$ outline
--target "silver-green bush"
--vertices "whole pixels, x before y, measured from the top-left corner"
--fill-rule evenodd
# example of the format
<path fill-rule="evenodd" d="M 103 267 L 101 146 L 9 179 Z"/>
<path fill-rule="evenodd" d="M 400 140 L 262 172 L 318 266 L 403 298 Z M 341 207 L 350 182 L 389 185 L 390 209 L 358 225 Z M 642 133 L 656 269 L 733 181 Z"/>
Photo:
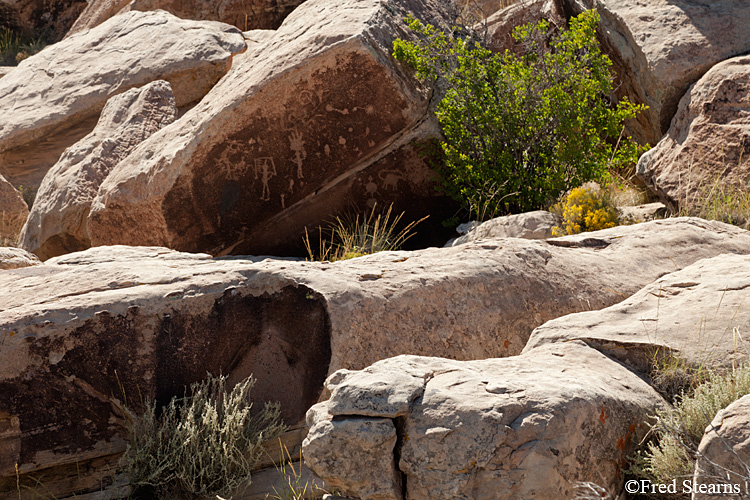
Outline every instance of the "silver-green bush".
<path fill-rule="evenodd" d="M 193 384 L 183 398 L 174 398 L 160 412 L 155 403 L 148 403 L 142 416 L 131 414 L 130 443 L 126 453 L 128 473 L 137 497 L 139 492 L 163 498 L 193 498 L 201 496 L 229 495 L 240 485 L 250 480 L 250 473 L 262 453 L 262 443 L 279 435 L 285 428 L 280 421 L 278 404 L 266 404 L 262 411 L 253 412 L 248 395 L 256 380 L 250 377 L 238 384 L 228 393 L 224 376 L 215 377 L 210 374 L 204 381 Z"/>

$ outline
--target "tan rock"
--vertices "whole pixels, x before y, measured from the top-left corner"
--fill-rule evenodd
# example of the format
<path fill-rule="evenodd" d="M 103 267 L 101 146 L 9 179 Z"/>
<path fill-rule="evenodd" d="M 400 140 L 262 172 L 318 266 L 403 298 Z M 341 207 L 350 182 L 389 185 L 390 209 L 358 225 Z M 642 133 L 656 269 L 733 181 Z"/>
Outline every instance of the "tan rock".
<path fill-rule="evenodd" d="M 663 203 L 657 202 L 639 205 L 629 206 L 618 206 L 618 220 L 620 224 L 627 224 L 647 222 L 661 217 L 662 218 L 668 213 L 667 208 Z"/>
<path fill-rule="evenodd" d="M 9 182 L 0 174 L 0 246 L 10 245 L 15 246 L 20 232 L 29 214 L 27 203 L 25 202 L 21 193 Z"/>
<path fill-rule="evenodd" d="M 681 99 L 690 86 L 716 64 L 727 59 L 750 51 L 750 37 L 746 36 L 746 28 L 750 22 L 750 10 L 742 0 L 719 0 L 708 3 L 698 3 L 689 0 L 563 0 L 564 9 L 567 14 L 576 14 L 585 9 L 596 7 L 601 15 L 602 23 L 600 29 L 604 49 L 612 58 L 620 85 L 616 92 L 618 98 L 627 95 L 633 102 L 644 103 L 650 107 L 631 126 L 632 133 L 641 141 L 655 145 L 667 131 Z"/>
<path fill-rule="evenodd" d="M 716 65 L 697 82 L 682 99 L 669 131 L 655 147 L 642 156 L 637 167 L 638 176 L 665 200 L 687 208 L 702 204 L 711 190 L 736 189 L 745 192 L 750 184 L 750 98 L 747 89 L 750 84 L 750 55 L 727 60 Z"/>
<path fill-rule="evenodd" d="M 723 255 L 699 261 L 681 270 L 665 275 L 620 303 L 599 311 L 574 314 L 548 322 L 534 330 L 524 352 L 532 351 L 542 345 L 579 339 L 642 372 L 649 375 L 658 355 L 669 355 L 691 366 L 707 369 L 732 366 L 745 360 L 750 352 L 750 340 L 743 334 L 750 326 L 750 310 L 745 306 L 750 300 L 750 256 L 745 252 L 741 255 Z"/>
<path fill-rule="evenodd" d="M 566 21 L 560 12 L 554 0 L 520 0 L 494 14 L 487 19 L 486 24 L 488 43 L 488 47 L 495 52 L 503 53 L 507 49 L 520 52 L 521 48 L 513 38 L 513 29 L 524 24 L 535 23 L 545 20 L 550 23 L 552 27 L 562 28 L 566 25 Z M 480 25 L 480 30 L 485 27 Z"/>
<path fill-rule="evenodd" d="M 693 489 L 692 500 L 710 500 L 718 497 L 730 499 L 744 498 L 750 493 L 747 479 L 749 474 L 748 467 L 750 463 L 750 395 L 746 395 L 719 411 L 708 427 L 699 445 L 695 471 L 691 488 Z"/>
<path fill-rule="evenodd" d="M 494 14 L 499 11 L 507 8 L 516 3 L 527 3 L 527 0 L 497 0 L 457 0 L 456 3 L 459 9 L 461 16 L 461 20 L 468 21 L 484 22 Z"/>
<path fill-rule="evenodd" d="M 516 357 L 461 362 L 438 358 L 401 356 L 381 361 L 360 372 L 336 372 L 326 383 L 332 397 L 308 411 L 310 432 L 303 445 L 304 462 L 328 484 L 334 485 L 344 494 L 367 500 L 484 498 L 503 499 L 530 498 L 574 498 L 577 482 L 594 482 L 616 496 L 624 483 L 620 468 L 646 431 L 648 415 L 665 405 L 661 397 L 637 375 L 580 342 L 548 346 Z M 383 464 L 376 474 L 364 475 L 357 465 L 363 460 Z M 390 424 L 396 431 L 397 439 L 383 441 L 381 429 Z M 402 400 L 404 378 L 409 378 L 409 400 Z M 403 490 L 393 478 L 403 477 Z M 362 412 L 362 398 L 369 402 Z"/>
<path fill-rule="evenodd" d="M 243 37 L 239 31 L 227 25 L 211 22 L 183 21 L 165 12 L 131 12 L 102 24 L 96 28 L 70 37 L 27 59 L 0 80 L 0 163 L 0 172 L 14 184 L 36 189 L 48 168 L 56 162 L 63 150 L 87 135 L 96 123 L 96 118 L 109 98 L 132 88 L 160 79 L 169 81 L 173 89 L 177 105 L 184 106 L 201 98 L 230 67 L 232 55 L 245 49 Z"/>
<path fill-rule="evenodd" d="M 4 247 L 0 246 L 0 270 L 4 270 L 17 269 L 41 264 L 41 261 L 34 255 L 22 249 L 13 247 Z"/>
<path fill-rule="evenodd" d="M 407 211 L 403 220 L 415 220 L 431 211 L 434 225 L 439 225 L 441 213 L 454 206 L 435 192 L 435 177 L 418 150 L 420 140 L 437 136 L 436 124 L 428 111 L 429 97 L 409 72 L 390 57 L 395 36 L 413 36 L 402 20 L 409 12 L 436 24 L 445 22 L 440 16 L 447 2 L 406 0 L 385 4 L 377 0 L 332 2 L 313 0 L 301 4 L 270 39 L 237 57 L 231 71 L 198 106 L 139 146 L 104 182 L 89 215 L 89 231 L 93 245 L 123 244 L 158 245 L 185 251 L 201 251 L 215 255 L 238 254 L 288 255 L 300 250 L 305 227 L 315 228 L 323 221 L 354 208 L 362 214 L 376 203 L 382 208 L 397 200 L 393 212 Z"/>
<path fill-rule="evenodd" d="M 96 127 L 88 136 L 66 150 L 58 162 L 47 173 L 37 193 L 34 206 L 19 239 L 20 246 L 45 259 L 66 253 L 89 248 L 90 244 L 86 222 L 92 200 L 96 195 L 101 184 L 112 169 L 132 151 L 137 145 L 164 126 L 174 121 L 177 115 L 174 96 L 168 82 L 159 80 L 140 88 L 132 89 L 110 99 L 102 112 Z"/>
<path fill-rule="evenodd" d="M 70 30 L 70 34 L 95 27 L 117 14 L 134 10 L 143 11 L 164 10 L 184 19 L 217 21 L 233 25 L 244 31 L 256 29 L 277 29 L 282 22 L 303 0 L 221 0 L 210 2 L 194 0 L 91 0 Z"/>
<path fill-rule="evenodd" d="M 483 239 L 500 238 L 546 239 L 552 237 L 552 228 L 561 224 L 560 218 L 554 214 L 544 211 L 535 211 L 521 214 L 498 217 L 480 224 L 474 223 L 466 234 L 448 242 L 445 246 L 454 246 Z"/>
<path fill-rule="evenodd" d="M 124 390 L 130 401 L 156 397 L 161 403 L 182 392 L 184 385 L 220 371 L 236 381 L 252 373 L 259 379 L 252 394 L 256 402 L 280 399 L 285 420 L 295 424 L 320 397 L 325 377 L 340 368 L 361 369 L 377 361 L 401 354 L 435 355 L 465 360 L 518 355 L 533 329 L 552 318 L 578 311 L 610 306 L 663 274 L 702 258 L 750 248 L 750 232 L 720 223 L 689 219 L 670 219 L 545 241 L 508 238 L 412 252 L 387 252 L 335 263 L 244 257 L 213 259 L 208 255 L 180 253 L 163 248 L 105 246 L 50 259 L 43 266 L 0 273 L 0 360 L 0 410 L 18 418 L 22 429 L 40 429 L 36 434 L 22 432 L 23 458 L 19 463 L 24 482 L 44 471 L 51 494 L 99 490 L 96 472 L 115 462 L 123 449 L 124 423 L 119 407 Z M 401 381 L 390 399 L 404 407 L 414 394 L 407 381 Z M 16 494 L 15 470 L 0 474 L 0 496 Z M 86 420 L 80 417 L 80 407 L 88 409 Z M 18 398 L 18 394 L 36 394 L 35 398 Z M 355 396 L 364 406 L 369 398 Z"/>

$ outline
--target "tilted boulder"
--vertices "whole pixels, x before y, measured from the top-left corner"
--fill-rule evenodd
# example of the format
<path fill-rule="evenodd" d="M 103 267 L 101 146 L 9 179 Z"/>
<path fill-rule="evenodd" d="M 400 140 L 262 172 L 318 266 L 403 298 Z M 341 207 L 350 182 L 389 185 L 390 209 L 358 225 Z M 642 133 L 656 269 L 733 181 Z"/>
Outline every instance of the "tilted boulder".
<path fill-rule="evenodd" d="M 631 101 L 648 105 L 649 109 L 640 114 L 637 123 L 629 124 L 631 130 L 640 141 L 655 145 L 667 131 L 681 99 L 690 86 L 717 63 L 750 51 L 750 39 L 747 35 L 747 27 L 750 22 L 750 10 L 744 0 L 719 0 L 708 3 L 699 3 L 692 0 L 653 0 L 646 2 L 638 0 L 561 0 L 565 16 L 576 15 L 586 9 L 596 7 L 601 16 L 600 37 L 604 48 L 611 58 L 618 77 L 617 97 L 628 95 Z"/>
<path fill-rule="evenodd" d="M 22 249 L 13 247 L 4 247 L 0 246 L 0 270 L 4 270 L 17 269 L 41 264 L 41 261 L 34 255 Z"/>
<path fill-rule="evenodd" d="M 719 411 L 708 427 L 699 445 L 693 481 L 690 486 L 693 490 L 692 500 L 710 500 L 719 497 L 737 499 L 746 497 L 750 492 L 750 486 L 747 481 L 750 470 L 750 395 L 746 395 Z"/>
<path fill-rule="evenodd" d="M 87 218 L 91 203 L 95 197 L 101 184 L 112 169 L 132 151 L 137 145 L 157 131 L 175 120 L 177 113 L 174 96 L 168 82 L 159 80 L 140 88 L 132 89 L 110 99 L 102 112 L 96 127 L 89 135 L 65 151 L 60 159 L 47 173 L 37 193 L 33 208 L 20 237 L 19 245 L 43 259 L 88 248 L 90 244 L 87 227 Z"/>
<path fill-rule="evenodd" d="M 23 198 L 22 193 L 17 189 L 0 174 L 0 245 L 15 245 L 21 230 L 29 214 L 29 210 L 27 204 Z"/>
<path fill-rule="evenodd" d="M 750 55 L 726 60 L 716 65 L 694 84 L 682 99 L 668 132 L 656 146 L 642 156 L 638 163 L 637 173 L 652 189 L 668 202 L 676 203 L 684 207 L 694 207 L 703 203 L 711 191 L 717 192 L 721 190 L 746 192 L 750 183 L 750 96 L 747 90 L 750 85 Z"/>
<path fill-rule="evenodd" d="M 667 403 L 638 375 L 578 341 L 562 345 L 553 345 L 515 357 L 462 362 L 438 358 L 401 356 L 381 361 L 359 372 L 343 370 L 335 373 L 325 382 L 332 395 L 329 400 L 312 407 L 307 416 L 310 431 L 302 446 L 305 463 L 330 486 L 362 500 L 452 500 L 456 498 L 573 498 L 579 482 L 592 482 L 617 497 L 623 482 L 621 467 L 647 430 L 648 416 Z"/>
<path fill-rule="evenodd" d="M 702 260 L 681 270 L 665 275 L 616 305 L 594 312 L 583 312 L 552 320 L 534 330 L 523 352 L 528 352 L 546 344 L 581 340 L 645 374 L 651 374 L 654 362 L 666 357 L 677 358 L 683 365 L 704 369 L 715 369 L 741 363 L 750 353 L 750 340 L 744 334 L 750 327 L 750 256 L 745 252 L 741 255 L 724 255 Z"/>
<path fill-rule="evenodd" d="M 354 207 L 361 213 L 394 202 L 393 213 L 406 212 L 403 220 L 415 220 L 429 213 L 436 226 L 454 205 L 436 193 L 434 174 L 419 151 L 422 144 L 439 133 L 429 107 L 429 94 L 413 77 L 412 71 L 391 58 L 393 39 L 414 36 L 403 21 L 409 13 L 435 25 L 447 24 L 448 0 L 403 0 L 387 3 L 376 0 L 330 2 L 326 0 L 309 0 L 296 9 L 273 36 L 236 58 L 230 73 L 193 109 L 142 144 L 114 170 L 102 186 L 89 217 L 89 231 L 93 245 L 121 244 L 158 245 L 185 251 L 199 251 L 217 255 L 267 254 L 288 255 L 301 246 L 303 231 Z"/>
<path fill-rule="evenodd" d="M 36 189 L 47 171 L 58 159 L 63 150 L 78 141 L 92 130 L 98 116 L 108 99 L 131 88 L 161 79 L 170 81 L 178 106 L 184 106 L 200 99 L 230 67 L 232 56 L 246 48 L 242 34 L 236 28 L 216 22 L 185 21 L 165 12 L 131 12 L 112 19 L 93 29 L 74 35 L 28 58 L 0 80 L 0 169 L 0 173 L 14 184 Z"/>
<path fill-rule="evenodd" d="M 184 19 L 217 21 L 233 25 L 244 31 L 256 29 L 276 29 L 281 23 L 303 0 L 220 0 L 209 2 L 198 0 L 91 0 L 70 30 L 70 34 L 94 27 L 117 14 L 134 10 L 145 11 L 164 10 Z"/>

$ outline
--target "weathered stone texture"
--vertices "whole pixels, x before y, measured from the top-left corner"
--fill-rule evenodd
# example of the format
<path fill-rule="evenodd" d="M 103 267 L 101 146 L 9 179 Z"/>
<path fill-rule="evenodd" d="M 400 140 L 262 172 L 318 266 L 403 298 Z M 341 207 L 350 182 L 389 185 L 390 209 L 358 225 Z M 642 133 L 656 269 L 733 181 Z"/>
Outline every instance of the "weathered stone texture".
<path fill-rule="evenodd" d="M 86 137 L 66 150 L 59 161 L 47 173 L 37 193 L 35 203 L 20 237 L 20 246 L 45 259 L 66 253 L 85 249 L 90 246 L 87 225 L 87 218 L 92 201 L 95 197 L 101 184 L 112 169 L 132 151 L 141 142 L 176 118 L 177 110 L 173 93 L 168 82 L 159 80 L 140 88 L 133 89 L 112 98 L 108 101 L 94 130 Z"/>

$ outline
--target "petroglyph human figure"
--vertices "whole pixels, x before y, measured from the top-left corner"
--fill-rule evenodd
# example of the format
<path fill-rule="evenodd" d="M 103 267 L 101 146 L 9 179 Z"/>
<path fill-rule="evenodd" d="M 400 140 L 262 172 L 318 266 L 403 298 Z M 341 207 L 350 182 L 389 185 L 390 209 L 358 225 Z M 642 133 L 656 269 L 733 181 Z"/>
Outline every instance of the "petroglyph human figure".
<path fill-rule="evenodd" d="M 290 147 L 295 154 L 292 160 L 297 166 L 297 177 L 300 179 L 304 178 L 302 167 L 303 165 L 303 161 L 308 156 L 304 147 L 305 143 L 300 132 L 296 131 L 291 134 L 290 139 Z"/>
<path fill-rule="evenodd" d="M 263 157 L 255 159 L 255 166 L 254 171 L 256 181 L 260 177 L 262 184 L 262 194 L 260 199 L 264 201 L 270 201 L 270 193 L 269 182 L 271 178 L 277 175 L 277 171 L 272 157 Z"/>

